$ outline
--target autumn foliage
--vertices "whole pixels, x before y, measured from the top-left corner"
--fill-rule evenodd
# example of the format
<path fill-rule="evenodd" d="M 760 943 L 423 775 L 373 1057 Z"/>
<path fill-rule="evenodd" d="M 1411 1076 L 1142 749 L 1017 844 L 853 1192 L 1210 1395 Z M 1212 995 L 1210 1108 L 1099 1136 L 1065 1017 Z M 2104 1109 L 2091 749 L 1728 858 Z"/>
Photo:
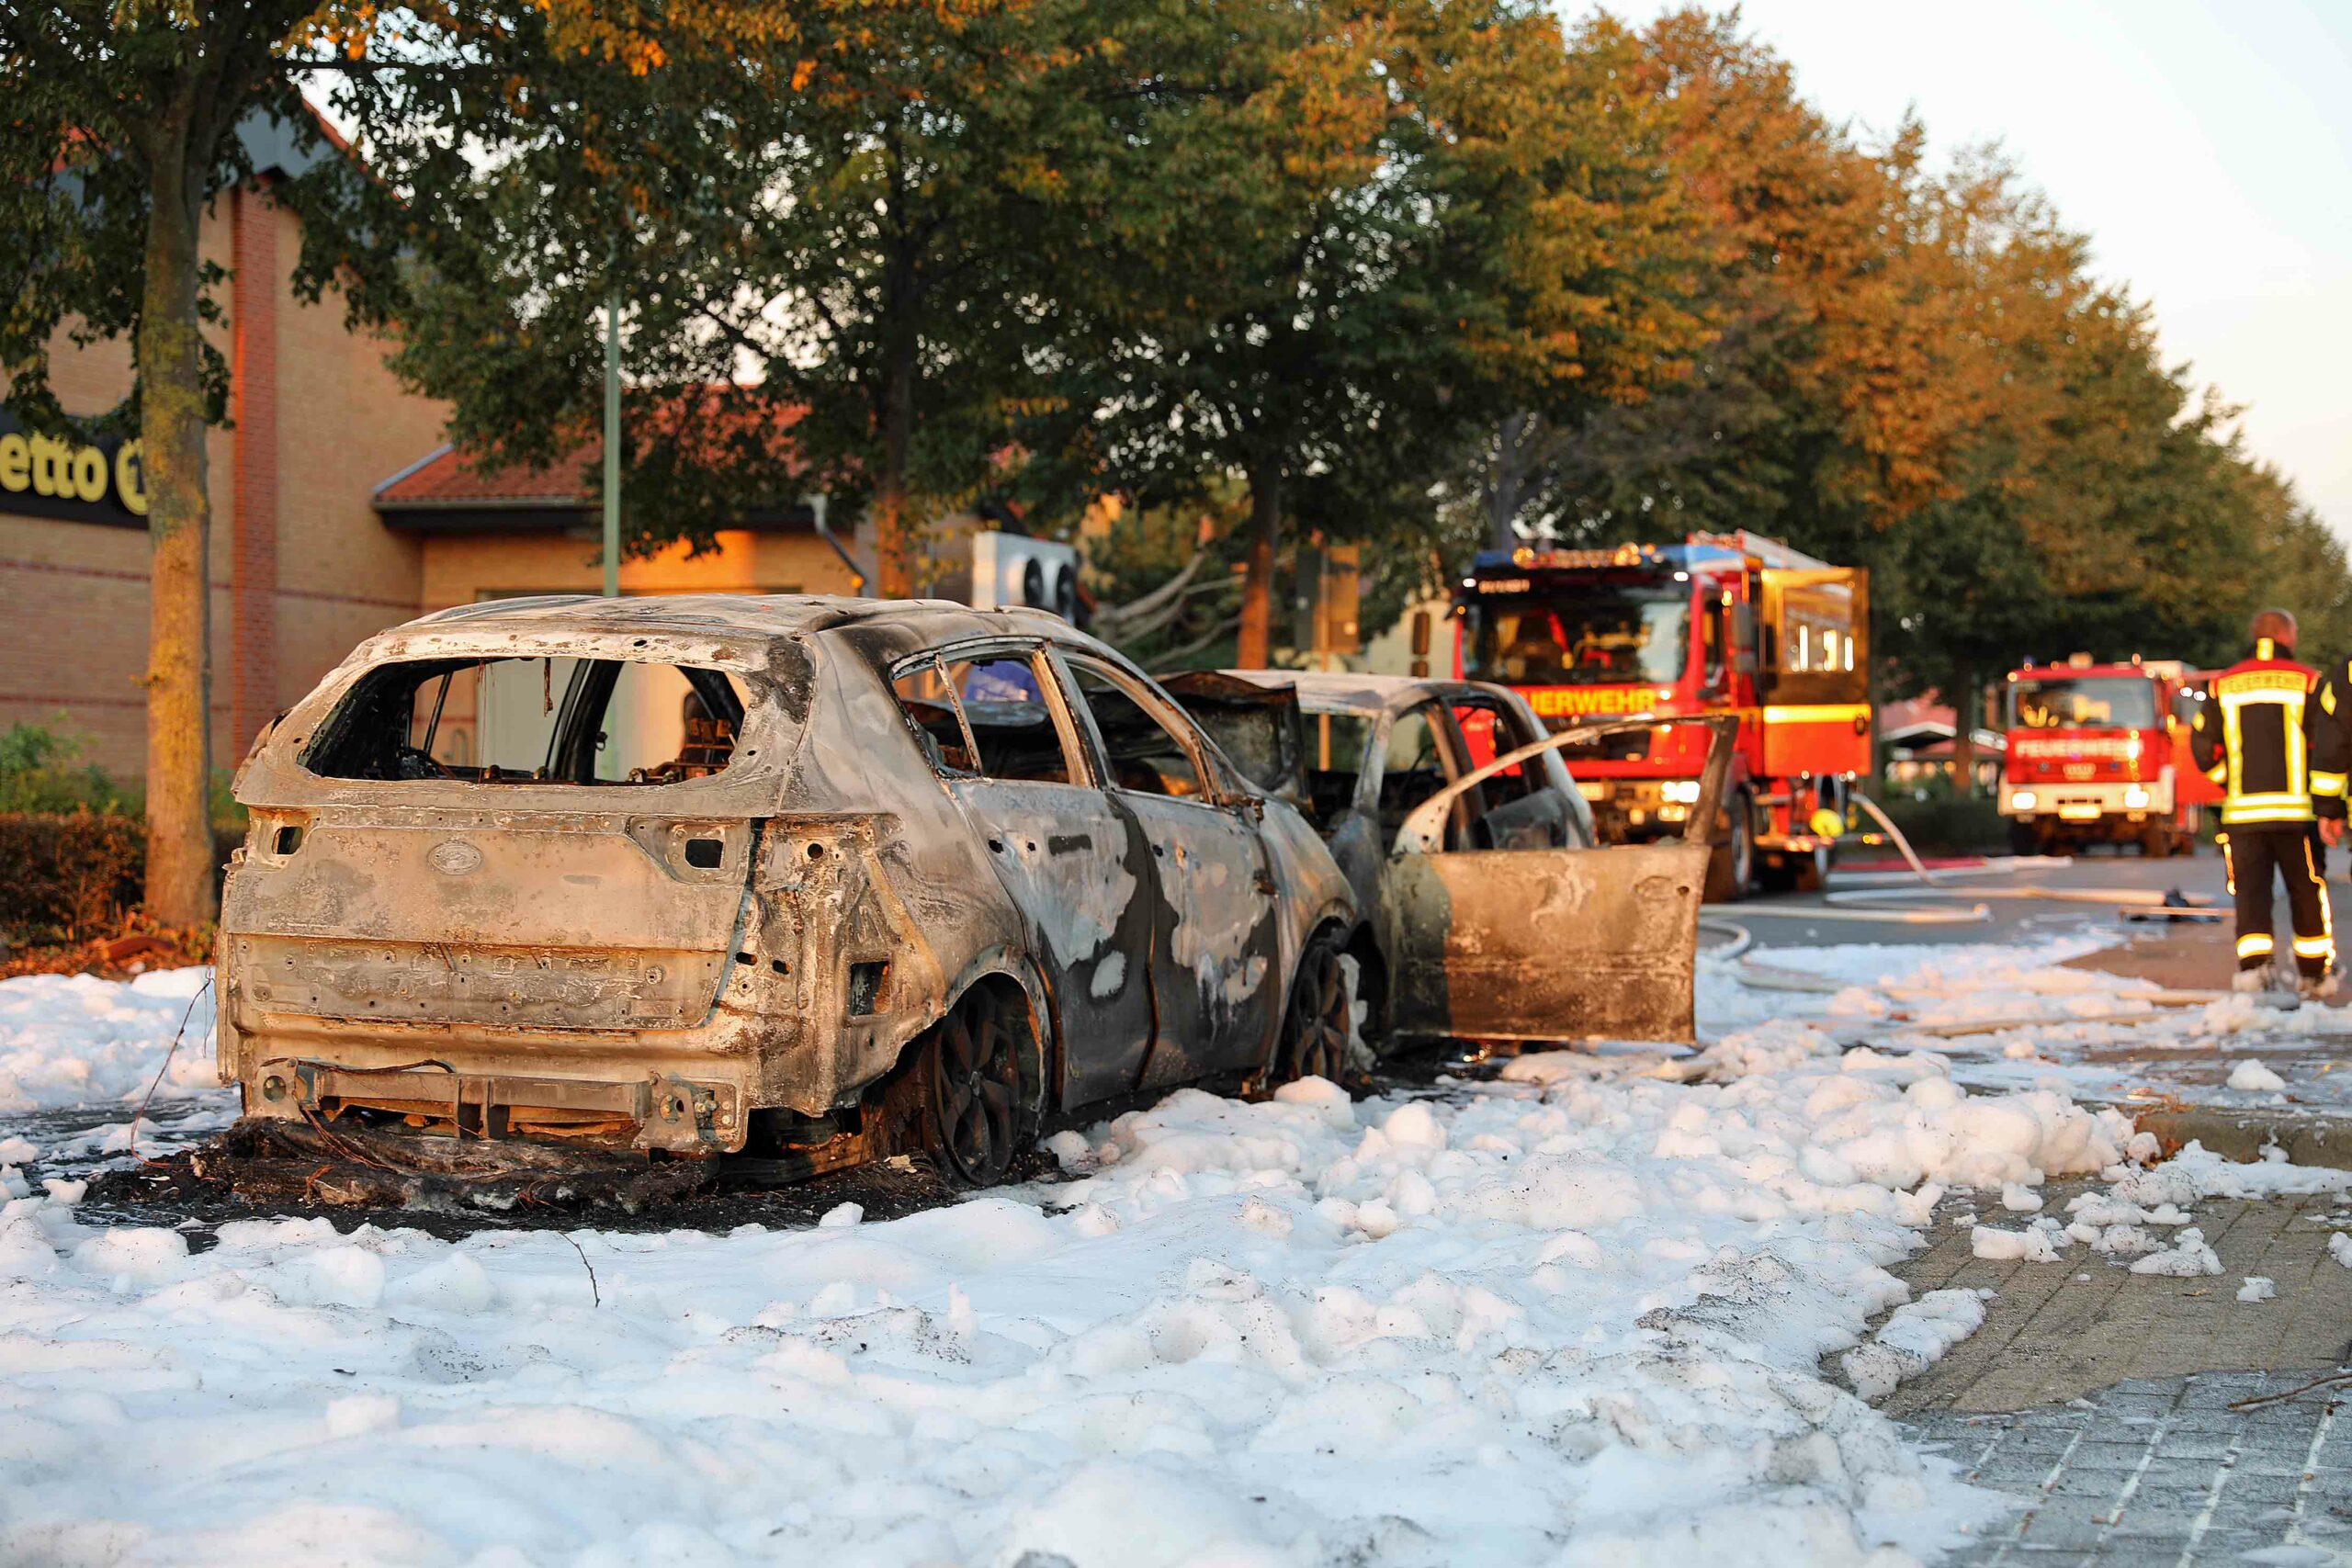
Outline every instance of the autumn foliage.
<path fill-rule="evenodd" d="M 1106 624 L 1149 628 L 1148 652 L 1259 660 L 1283 641 L 1278 587 L 1305 539 L 1363 542 L 1370 623 L 1446 579 L 1470 549 L 1533 537 L 1594 542 L 1745 526 L 1872 570 L 1888 688 L 1967 687 L 2028 653 L 2226 655 L 2252 602 L 2291 581 L 2312 647 L 2352 642 L 2352 581 L 2334 536 L 2234 439 L 2233 410 L 2160 357 L 2147 302 L 2089 273 L 2086 243 L 1992 152 L 1937 148 L 1918 123 L 1871 137 L 1826 118 L 1788 66 L 1726 17 L 1690 8 L 1638 29 L 1520 0 L 447 0 L 149 6 L 70 0 L 0 15 L 20 136 L 10 213 L 29 280 L 0 334 L 18 412 L 54 423 L 43 357 L 61 321 L 141 341 L 141 418 L 190 464 L 159 463 L 158 605 L 183 604 L 157 732 L 191 731 L 202 704 L 200 420 L 219 417 L 222 368 L 196 331 L 219 281 L 187 244 L 200 201 L 248 172 L 233 131 L 258 112 L 318 134 L 295 94 L 327 102 L 355 145 L 275 190 L 305 220 L 299 283 L 397 333 L 396 369 L 450 407 L 452 438 L 486 457 L 540 461 L 594 436 L 614 301 L 626 359 L 624 528 L 634 547 L 692 540 L 821 490 L 842 517 L 865 516 L 886 592 L 948 585 L 959 563 L 932 547 L 934 524 L 973 511 L 1063 533 L 1113 495 L 1125 520 L 1098 551 L 1098 585 L 1136 598 L 1178 570 L 1182 591 Z M 200 824 L 181 808 L 163 863 L 197 888 Z M 51 198 L 61 170 L 81 182 L 81 206 Z M 202 758 L 174 767 L 187 797 Z"/>

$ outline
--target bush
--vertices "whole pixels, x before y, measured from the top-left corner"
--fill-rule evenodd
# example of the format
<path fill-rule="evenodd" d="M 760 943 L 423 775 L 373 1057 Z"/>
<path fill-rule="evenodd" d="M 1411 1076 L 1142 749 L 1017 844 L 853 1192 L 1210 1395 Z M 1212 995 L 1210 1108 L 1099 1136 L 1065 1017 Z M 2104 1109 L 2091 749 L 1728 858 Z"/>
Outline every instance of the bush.
<path fill-rule="evenodd" d="M 142 898 L 146 830 L 140 819 L 118 813 L 80 810 L 64 813 L 0 813 L 0 943 L 37 945 L 77 942 L 119 928 Z M 214 829 L 216 864 L 224 868 L 232 852 L 243 841 L 242 830 Z"/>
<path fill-rule="evenodd" d="M 0 813 L 0 932 L 12 942 L 76 941 L 117 925 L 140 902 L 146 840 L 141 823 L 124 816 L 84 810 L 66 814 Z"/>
<path fill-rule="evenodd" d="M 137 814 L 137 803 L 96 764 L 70 765 L 82 750 L 82 739 L 67 731 L 19 722 L 0 734 L 0 813 L 61 814 L 80 811 L 124 816 Z"/>

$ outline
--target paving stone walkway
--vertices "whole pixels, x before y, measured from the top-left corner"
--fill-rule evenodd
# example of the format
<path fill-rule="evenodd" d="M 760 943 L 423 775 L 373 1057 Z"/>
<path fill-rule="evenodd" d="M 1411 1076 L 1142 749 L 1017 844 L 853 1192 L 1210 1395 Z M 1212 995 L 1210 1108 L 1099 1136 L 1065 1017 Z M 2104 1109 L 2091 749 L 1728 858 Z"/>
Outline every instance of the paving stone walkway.
<path fill-rule="evenodd" d="M 2308 1382 L 2308 1374 L 2237 1372 L 2124 1381 L 2072 1403 L 2000 1413 L 1922 1412 L 1906 1422 L 1920 1439 L 1941 1446 L 1973 1483 L 2016 1495 L 2021 1505 L 2012 1518 L 1982 1531 L 1953 1561 L 1969 1566 L 2011 1564 L 2050 1568 L 2094 1563 L 2212 1563 L 2324 1564 L 2352 1562 L 2352 1404 L 2315 1393 L 2246 1411 L 2230 1410 L 2231 1403 Z"/>
<path fill-rule="evenodd" d="M 1897 1269 L 1915 1289 L 1992 1288 L 1985 1325 L 1921 1378 L 1901 1386 L 1883 1406 L 1979 1484 L 2018 1498 L 2017 1513 L 1976 1535 L 1955 1562 L 2054 1567 L 2082 1563 L 2352 1563 L 2352 1383 L 2244 1410 L 2233 1403 L 2295 1389 L 2352 1363 L 2352 1273 L 2328 1255 L 2328 1236 L 2352 1227 L 2352 1209 L 2333 1197 L 2197 1204 L 2195 1221 L 2224 1263 L 2223 1275 L 2183 1280 L 2138 1275 L 2079 1246 L 2052 1265 L 1974 1258 L 1966 1215 L 2012 1230 L 2025 1221 L 1974 1194 L 1940 1204 L 1931 1247 Z M 2271 1278 L 2276 1299 L 2242 1303 L 2235 1295 L 2248 1274 Z M 2080 1184 L 2045 1187 L 2045 1212 L 2058 1216 Z"/>

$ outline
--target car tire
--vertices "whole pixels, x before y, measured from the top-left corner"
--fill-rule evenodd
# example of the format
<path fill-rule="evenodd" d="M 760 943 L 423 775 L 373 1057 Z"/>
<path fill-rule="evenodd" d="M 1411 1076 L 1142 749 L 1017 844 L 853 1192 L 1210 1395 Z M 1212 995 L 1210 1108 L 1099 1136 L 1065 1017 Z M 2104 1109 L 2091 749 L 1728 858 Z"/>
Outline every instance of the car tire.
<path fill-rule="evenodd" d="M 1335 934 L 1327 930 L 1313 936 L 1303 949 L 1295 973 L 1268 1080 L 1270 1088 L 1312 1077 L 1340 1084 L 1348 1077 L 1353 997 L 1346 976 L 1341 947 Z"/>
<path fill-rule="evenodd" d="M 2041 835 L 2037 828 L 2030 822 L 2011 819 L 2007 831 L 2008 849 L 2011 855 L 2020 857 L 2030 857 L 2043 852 Z"/>
<path fill-rule="evenodd" d="M 2169 857 L 2174 852 L 2174 837 L 2172 829 L 2168 824 L 2159 822 L 2150 824 L 2141 836 L 2141 849 L 2143 858 L 2154 859 Z"/>
<path fill-rule="evenodd" d="M 1791 886 L 1795 892 L 1809 894 L 1822 891 L 1834 863 L 1834 847 L 1825 844 L 1791 862 Z"/>
<path fill-rule="evenodd" d="M 1756 872 L 1753 827 L 1753 810 L 1748 793 L 1743 788 L 1733 791 L 1726 808 L 1727 823 L 1723 840 L 1715 845 L 1709 862 L 1702 901 L 1712 904 L 1731 903 L 1746 896 L 1753 885 Z"/>
<path fill-rule="evenodd" d="M 958 1186 L 985 1189 L 1005 1179 L 1035 1131 L 1023 1103 L 1022 1063 L 1024 1031 L 1007 1017 L 1003 1000 L 986 986 L 967 990 L 917 1044 L 918 1109 L 924 1144 L 944 1176 Z"/>

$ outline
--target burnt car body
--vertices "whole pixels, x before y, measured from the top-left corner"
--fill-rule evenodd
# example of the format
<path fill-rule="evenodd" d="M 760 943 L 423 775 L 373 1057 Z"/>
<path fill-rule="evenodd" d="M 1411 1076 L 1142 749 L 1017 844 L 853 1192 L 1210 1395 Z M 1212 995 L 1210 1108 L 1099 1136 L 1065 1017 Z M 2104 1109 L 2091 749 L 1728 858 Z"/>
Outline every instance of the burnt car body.
<path fill-rule="evenodd" d="M 1366 916 L 1351 948 L 1373 1013 L 1366 1033 L 1384 1047 L 1433 1038 L 1515 1041 L 1618 1038 L 1689 1043 L 1694 1038 L 1693 978 L 1706 847 L 1685 838 L 1640 845 L 1598 846 L 1590 812 L 1560 754 L 1625 728 L 1615 724 L 1550 733 L 1516 692 L 1482 682 L 1342 673 L 1233 671 L 1162 678 L 1261 787 L 1299 802 L 1330 847 Z M 1720 729 L 1702 802 L 1691 809 L 1694 820 L 1708 821 L 1729 760 Z"/>
<path fill-rule="evenodd" d="M 255 743 L 235 783 L 252 826 L 229 875 L 222 915 L 220 1069 L 254 1118 L 466 1139 L 526 1139 L 673 1155 L 768 1154 L 816 1170 L 920 1145 L 969 1182 L 994 1180 L 1048 1112 L 1219 1074 L 1270 1078 L 1336 1069 L 1347 1021 L 1337 955 L 1358 919 L 1348 884 L 1297 811 L 1250 788 L 1165 694 L 1110 649 L 1048 615 L 926 602 L 711 595 L 618 600 L 571 597 L 487 602 L 430 615 L 369 639 Z"/>

